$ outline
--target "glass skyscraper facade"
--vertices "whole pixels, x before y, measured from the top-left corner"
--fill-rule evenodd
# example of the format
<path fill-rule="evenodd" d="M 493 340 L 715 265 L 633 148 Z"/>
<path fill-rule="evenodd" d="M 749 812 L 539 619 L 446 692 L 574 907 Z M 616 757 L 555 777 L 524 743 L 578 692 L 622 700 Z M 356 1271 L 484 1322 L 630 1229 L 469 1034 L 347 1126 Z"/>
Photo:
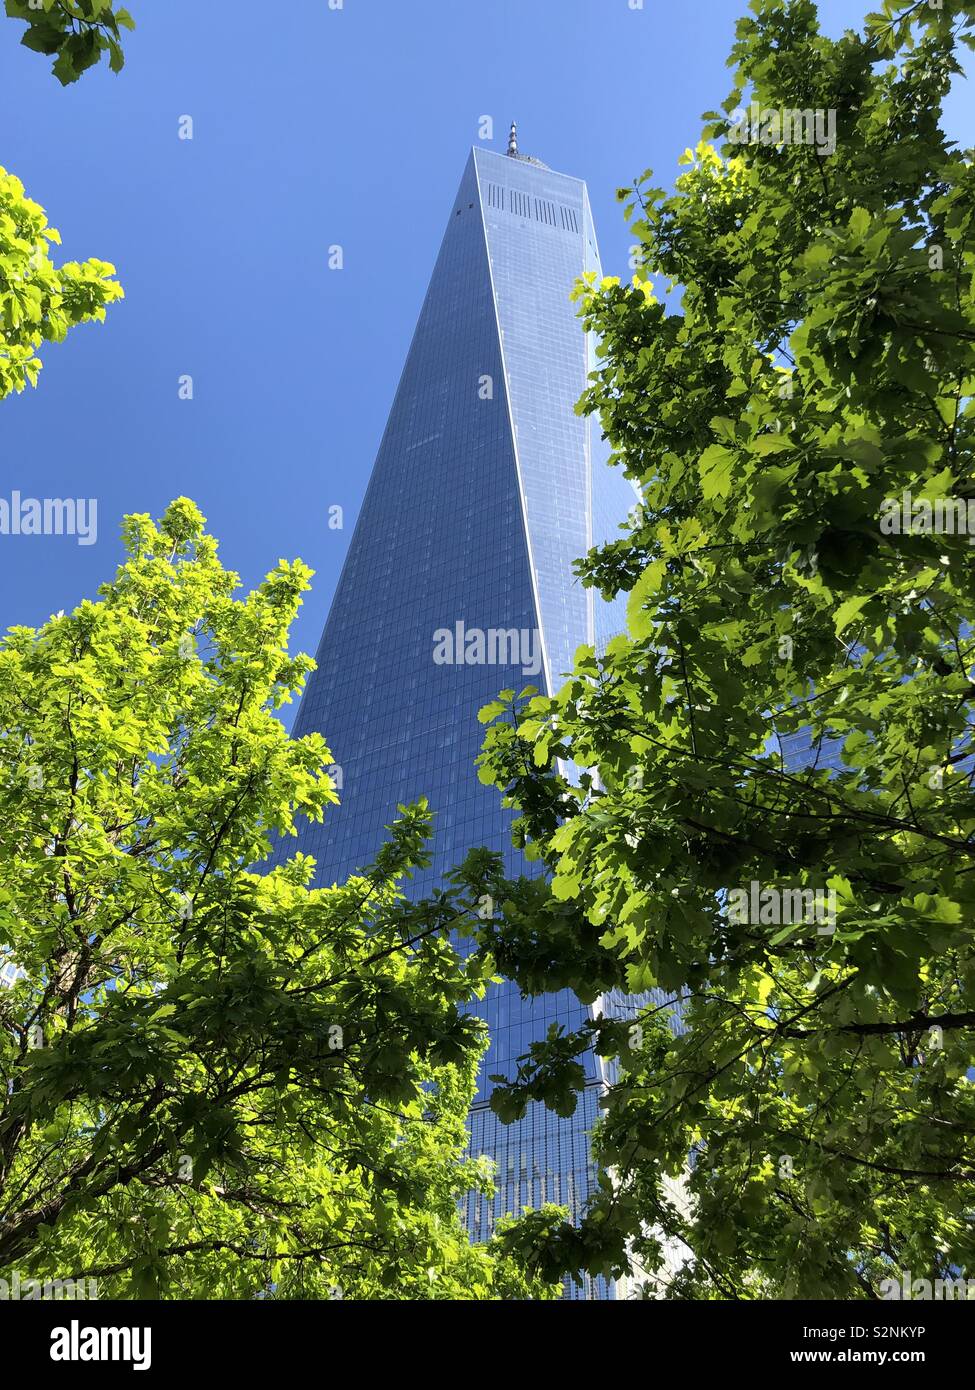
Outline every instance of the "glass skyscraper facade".
<path fill-rule="evenodd" d="M 323 731 L 342 774 L 341 806 L 328 813 L 323 826 L 304 826 L 298 847 L 317 858 L 320 884 L 341 881 L 371 861 L 399 804 L 426 795 L 437 817 L 433 865 L 410 890 L 422 895 L 476 845 L 503 851 L 510 875 L 538 872 L 510 846 L 510 820 L 497 792 L 479 784 L 474 764 L 484 735 L 476 713 L 504 687 L 557 690 L 579 644 L 604 642 L 624 622 L 575 578 L 571 564 L 595 543 L 614 537 L 637 497 L 620 471 L 609 469 L 597 426 L 573 412 L 592 366 L 592 345 L 584 335 L 569 293 L 580 274 L 601 269 L 586 184 L 518 154 L 513 140 L 507 156 L 475 148 L 463 175 L 326 626 L 294 732 Z M 573 1030 L 588 1013 L 569 992 L 527 1002 L 506 983 L 494 989 L 480 1008 L 493 1038 L 470 1121 L 472 1150 L 496 1160 L 498 1191 L 494 1202 L 469 1199 L 468 1224 L 473 1237 L 486 1239 L 499 1215 L 551 1200 L 580 1212 L 595 1181 L 588 1141 L 602 1083 L 596 1058 L 588 1058 L 589 1086 L 575 1117 L 563 1120 L 536 1105 L 521 1123 L 504 1127 L 488 1109 L 488 1073 L 513 1074 L 515 1060 L 555 1022 Z M 611 1297 L 604 1281 L 588 1282 L 569 1296 Z"/>

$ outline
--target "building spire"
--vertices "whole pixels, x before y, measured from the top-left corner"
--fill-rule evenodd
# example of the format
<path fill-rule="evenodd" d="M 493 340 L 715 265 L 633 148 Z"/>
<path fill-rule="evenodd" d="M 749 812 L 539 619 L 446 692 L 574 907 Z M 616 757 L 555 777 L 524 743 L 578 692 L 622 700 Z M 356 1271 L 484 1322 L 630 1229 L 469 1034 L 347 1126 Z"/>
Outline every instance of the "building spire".
<path fill-rule="evenodd" d="M 511 127 L 507 154 L 511 157 L 518 157 L 517 131 L 517 124 L 513 121 Z"/>

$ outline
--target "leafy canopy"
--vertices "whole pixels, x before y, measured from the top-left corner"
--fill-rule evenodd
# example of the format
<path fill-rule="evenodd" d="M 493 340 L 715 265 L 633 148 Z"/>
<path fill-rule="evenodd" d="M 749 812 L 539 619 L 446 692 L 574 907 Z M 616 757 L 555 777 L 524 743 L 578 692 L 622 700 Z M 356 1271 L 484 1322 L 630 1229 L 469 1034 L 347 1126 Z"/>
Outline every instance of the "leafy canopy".
<path fill-rule="evenodd" d="M 579 290 L 584 325 L 601 337 L 601 357 L 579 409 L 597 416 L 642 499 L 621 539 L 588 556 L 579 573 L 605 596 L 628 594 L 628 630 L 601 655 L 580 650 L 574 675 L 554 698 L 502 699 L 492 710 L 481 772 L 521 808 L 520 835 L 551 870 L 551 888 L 509 887 L 505 916 L 483 930 L 501 966 L 532 992 L 569 984 L 586 1001 L 611 991 L 658 991 L 632 1018 L 606 1004 L 588 1031 L 537 1046 L 494 1100 L 500 1114 L 518 1115 L 531 1097 L 571 1105 L 574 1060 L 592 1037 L 618 1073 L 596 1141 L 601 1161 L 616 1172 L 579 1228 L 551 1229 L 534 1256 L 542 1269 L 625 1267 L 627 1240 L 652 1269 L 665 1236 L 684 1243 L 691 1258 L 670 1292 L 689 1297 L 875 1298 L 887 1277 L 975 1273 L 975 1086 L 975 807 L 972 748 L 975 558 L 968 534 L 936 534 L 922 522 L 898 534 L 881 524 L 886 499 L 975 500 L 975 165 L 941 131 L 941 105 L 975 25 L 975 4 L 946 0 L 940 7 L 892 0 L 836 42 L 820 34 L 812 0 L 755 0 L 736 28 L 734 92 L 708 122 L 669 196 L 643 177 L 621 193 L 640 251 L 634 283 L 588 280 Z M 752 101 L 760 110 L 835 113 L 835 153 L 802 139 L 742 142 L 739 118 Z M 594 768 L 574 786 L 564 768 Z"/>
<path fill-rule="evenodd" d="M 124 65 L 124 54 L 121 44 L 121 30 L 134 30 L 134 22 L 128 10 L 110 0 L 5 0 L 6 14 L 12 18 L 26 22 L 28 26 L 20 41 L 25 47 L 56 58 L 51 69 L 62 85 L 70 84 L 107 54 L 111 71 L 118 73 Z"/>
<path fill-rule="evenodd" d="M 22 182 L 0 166 L 0 400 L 13 392 L 22 392 L 27 383 L 35 387 L 42 364 L 37 351 L 43 341 L 62 342 L 70 328 L 81 323 L 105 320 L 105 306 L 123 297 L 122 287 L 114 280 L 115 266 L 97 259 L 55 266 L 50 257 L 50 244 L 60 244 L 60 233 L 48 224 L 43 208 L 25 196 Z"/>
<path fill-rule="evenodd" d="M 490 1186 L 484 1161 L 465 1161 L 465 1120 L 485 1037 L 465 1005 L 482 990 L 488 967 L 480 958 L 461 959 L 449 936 L 473 911 L 460 881 L 427 904 L 406 903 L 399 882 L 428 861 L 429 810 L 404 807 L 371 871 L 340 886 L 313 888 L 314 860 L 283 850 L 299 816 L 317 822 L 337 799 L 321 735 L 289 740 L 275 712 L 300 688 L 313 662 L 287 654 L 287 635 L 311 573 L 300 563 L 281 563 L 243 599 L 192 502 L 174 501 L 158 525 L 138 514 L 124 521 L 128 557 L 97 599 L 34 629 L 14 627 L 0 645 L 0 964 L 19 966 L 19 979 L 0 991 L 0 1277 L 98 1279 L 102 1297 L 461 1298 L 533 1297 L 549 1292 L 500 1251 L 470 1244 L 456 1209 L 461 1195 Z"/>

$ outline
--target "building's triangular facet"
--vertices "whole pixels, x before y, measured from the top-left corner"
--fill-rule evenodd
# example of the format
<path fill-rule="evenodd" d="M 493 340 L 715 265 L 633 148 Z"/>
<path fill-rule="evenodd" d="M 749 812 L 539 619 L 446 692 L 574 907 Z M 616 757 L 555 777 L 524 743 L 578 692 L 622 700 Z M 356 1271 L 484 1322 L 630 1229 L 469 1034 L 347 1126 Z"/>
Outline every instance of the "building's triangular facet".
<path fill-rule="evenodd" d="M 422 894 L 475 845 L 503 849 L 510 873 L 536 872 L 510 846 L 510 818 L 495 791 L 479 785 L 474 764 L 484 735 L 476 712 L 504 687 L 556 689 L 579 644 L 602 641 L 621 623 L 575 580 L 571 564 L 595 542 L 611 537 L 636 499 L 627 482 L 605 465 L 606 450 L 592 424 L 573 412 L 593 360 L 569 294 L 584 270 L 598 270 L 598 253 L 585 185 L 523 157 L 474 151 L 461 183 L 318 653 L 318 667 L 299 710 L 294 733 L 322 730 L 342 771 L 342 806 L 302 832 L 300 848 L 318 858 L 320 883 L 340 881 L 371 861 L 399 804 L 426 795 L 437 816 L 434 866 L 414 886 Z M 577 1028 L 587 1013 L 568 992 L 530 1003 L 503 984 L 481 1006 L 493 1037 L 471 1123 L 472 1148 L 497 1161 L 498 1197 L 492 1205 L 471 1199 L 470 1230 L 486 1238 L 498 1215 L 547 1201 L 580 1209 L 595 1180 L 586 1137 L 597 1112 L 598 1074 L 594 1058 L 588 1060 L 591 1085 L 575 1118 L 563 1121 L 537 1106 L 517 1125 L 501 1126 L 487 1107 L 486 1074 L 513 1071 L 514 1061 L 555 1022 Z M 606 1295 L 601 1281 L 584 1292 Z"/>

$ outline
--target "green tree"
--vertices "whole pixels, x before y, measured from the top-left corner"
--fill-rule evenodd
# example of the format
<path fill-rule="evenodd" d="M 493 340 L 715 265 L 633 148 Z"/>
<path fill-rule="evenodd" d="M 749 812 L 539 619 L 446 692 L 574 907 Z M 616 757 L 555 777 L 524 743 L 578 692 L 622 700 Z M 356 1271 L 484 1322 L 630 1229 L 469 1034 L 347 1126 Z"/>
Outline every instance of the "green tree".
<path fill-rule="evenodd" d="M 0 166 L 0 399 L 36 383 L 42 363 L 36 352 L 43 341 L 62 342 L 70 328 L 81 323 L 105 320 L 105 306 L 123 297 L 122 287 L 114 280 L 115 266 L 95 259 L 55 266 L 50 257 L 50 244 L 60 244 L 60 233 L 48 224 L 43 208 L 25 196 L 21 181 Z"/>
<path fill-rule="evenodd" d="M 20 41 L 25 47 L 55 58 L 52 70 L 63 86 L 73 82 L 85 71 L 99 62 L 103 55 L 107 54 L 112 72 L 119 72 L 124 64 L 124 53 L 121 44 L 121 31 L 134 29 L 134 22 L 128 11 L 111 0 L 4 0 L 7 15 L 28 24 Z"/>
<path fill-rule="evenodd" d="M 19 966 L 19 979 L 0 991 L 0 1276 L 43 1279 L 97 1278 L 102 1296 L 247 1298 L 256 1296 L 442 1299 L 546 1296 L 506 1254 L 469 1243 L 456 1206 L 463 1193 L 490 1186 L 484 1161 L 465 1161 L 465 1119 L 484 1042 L 483 1025 L 464 1011 L 485 980 L 486 963 L 455 951 L 449 934 L 471 915 L 471 902 L 459 881 L 427 904 L 410 904 L 399 889 L 403 878 L 426 864 L 430 814 L 424 805 L 403 809 L 370 872 L 338 887 L 312 889 L 314 861 L 301 854 L 264 863 L 302 817 L 318 822 L 337 799 L 322 736 L 290 740 L 275 713 L 300 688 L 313 662 L 287 654 L 287 636 L 310 573 L 300 562 L 280 564 L 243 600 L 192 502 L 173 502 L 158 526 L 141 514 L 124 521 L 128 557 L 98 597 L 36 629 L 12 628 L 0 646 L 0 963 Z"/>
<path fill-rule="evenodd" d="M 587 557 L 580 574 L 606 597 L 628 595 L 628 630 L 601 655 L 582 649 L 573 676 L 553 699 L 504 696 L 491 708 L 481 776 L 507 790 L 522 813 L 519 834 L 550 869 L 551 885 L 495 885 L 506 911 L 483 932 L 501 967 L 532 992 L 569 984 L 587 1001 L 611 989 L 664 991 L 628 1022 L 601 1015 L 587 1032 L 536 1046 L 494 1101 L 507 1118 L 533 1097 L 571 1109 L 581 1047 L 590 1039 L 620 1068 L 596 1145 L 614 1175 L 579 1228 L 550 1226 L 535 1255 L 541 1269 L 621 1268 L 628 1242 L 652 1268 L 662 1233 L 683 1240 L 694 1257 L 670 1293 L 682 1297 L 878 1297 L 887 1277 L 975 1273 L 975 1085 L 975 804 L 972 755 L 975 487 L 975 165 L 941 131 L 941 106 L 975 22 L 975 4 L 891 1 L 836 42 L 820 34 L 812 0 L 755 0 L 737 28 L 734 92 L 708 123 L 669 197 L 642 178 L 620 194 L 640 246 L 634 284 L 589 281 L 579 289 L 585 326 L 601 336 L 601 360 L 579 409 L 596 414 L 642 501 L 620 539 Z M 691 1156 L 684 1204 L 667 1194 Z M 891 521 L 908 494 L 911 523 Z M 757 103 L 756 125 L 741 124 L 747 104 Z M 670 1027 L 679 1000 L 685 1028 Z"/>

